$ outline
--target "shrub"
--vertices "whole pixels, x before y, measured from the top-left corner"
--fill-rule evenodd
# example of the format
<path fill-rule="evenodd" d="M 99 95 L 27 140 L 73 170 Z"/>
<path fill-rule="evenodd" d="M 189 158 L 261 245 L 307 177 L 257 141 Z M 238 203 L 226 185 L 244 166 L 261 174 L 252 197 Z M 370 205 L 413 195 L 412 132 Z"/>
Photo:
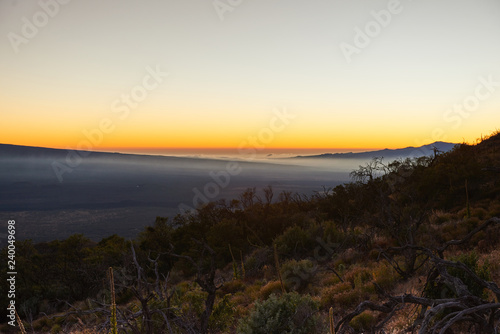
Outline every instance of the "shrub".
<path fill-rule="evenodd" d="M 348 266 L 356 263 L 365 255 L 363 255 L 354 248 L 349 248 L 344 251 L 336 261 L 336 265 L 341 263 L 345 266 Z"/>
<path fill-rule="evenodd" d="M 368 254 L 368 258 L 373 261 L 375 261 L 379 258 L 380 252 L 379 250 L 375 249 L 371 249 Z"/>
<path fill-rule="evenodd" d="M 258 298 L 259 298 L 260 291 L 262 287 L 265 284 L 261 281 L 256 281 L 251 285 L 247 285 L 245 289 L 242 293 L 250 298 L 252 301 Z"/>
<path fill-rule="evenodd" d="M 318 268 L 312 261 L 306 259 L 300 261 L 292 260 L 285 262 L 281 267 L 281 273 L 287 290 L 301 291 L 305 288 L 311 283 L 317 272 Z"/>
<path fill-rule="evenodd" d="M 495 226 L 491 228 L 486 232 L 484 231 L 479 232 L 471 239 L 471 243 L 477 241 L 478 248 L 480 252 L 488 253 L 494 249 L 498 249 L 498 244 L 500 240 L 500 226 Z M 483 238 L 477 237 L 479 234 Z"/>
<path fill-rule="evenodd" d="M 474 272 L 478 277 L 489 282 L 490 278 L 489 264 L 487 263 L 480 267 L 478 261 L 479 258 L 476 252 L 472 252 L 463 254 L 453 259 L 455 261 L 461 262 Z M 460 269 L 454 268 L 449 268 L 448 273 L 453 276 L 458 277 L 467 286 L 469 291 L 474 295 L 481 298 L 486 298 L 483 287 L 475 282 L 466 272 Z"/>
<path fill-rule="evenodd" d="M 277 246 L 279 254 L 288 257 L 292 257 L 303 254 L 314 248 L 315 244 L 314 240 L 310 236 L 305 230 L 298 226 L 292 226 L 287 229 L 280 235 L 275 239 L 275 243 Z"/>
<path fill-rule="evenodd" d="M 239 291 L 241 291 L 245 290 L 246 286 L 244 282 L 242 280 L 239 279 L 226 282 L 224 284 L 219 291 L 219 293 L 223 295 L 228 294 L 233 294 Z"/>
<path fill-rule="evenodd" d="M 488 214 L 488 213 L 485 209 L 481 208 L 475 208 L 471 210 L 471 216 L 473 217 L 477 217 L 482 220 L 486 218 Z"/>
<path fill-rule="evenodd" d="M 186 282 L 182 282 L 175 287 L 173 292 L 172 299 L 172 305 L 176 308 L 181 311 L 182 314 L 186 316 L 194 316 L 199 317 L 204 310 L 207 293 L 203 291 L 196 283 L 190 284 Z"/>
<path fill-rule="evenodd" d="M 244 267 L 245 267 L 246 277 L 253 277 L 258 276 L 259 272 L 266 266 L 274 263 L 273 258 L 273 253 L 270 247 L 265 247 L 263 248 L 259 248 L 253 251 L 250 255 L 246 257 Z"/>
<path fill-rule="evenodd" d="M 247 306 L 253 302 L 253 298 L 247 294 L 246 294 L 243 292 L 237 292 L 237 293 L 231 296 L 231 301 L 234 305 L 241 306 Z"/>
<path fill-rule="evenodd" d="M 59 324 L 55 324 L 57 325 L 54 325 L 51 329 L 50 333 L 52 334 L 56 334 L 61 332 L 62 330 L 61 326 Z"/>
<path fill-rule="evenodd" d="M 362 298 L 362 294 L 363 294 L 360 289 L 357 288 L 352 290 L 343 292 L 338 294 L 334 296 L 333 300 L 333 304 L 339 308 L 343 308 L 352 307 L 356 305 L 360 302 Z"/>
<path fill-rule="evenodd" d="M 487 255 L 486 259 L 490 265 L 489 266 L 490 272 L 494 275 L 492 276 L 499 275 L 500 273 L 500 250 L 496 249 L 491 252 Z"/>
<path fill-rule="evenodd" d="M 388 265 L 384 264 L 377 266 L 373 272 L 373 278 L 375 283 L 379 285 L 382 289 L 389 289 L 393 287 L 395 282 L 397 281 L 399 277 L 397 273 L 394 269 L 394 268 Z"/>
<path fill-rule="evenodd" d="M 351 320 L 350 325 L 352 328 L 358 332 L 362 332 L 370 330 L 376 323 L 376 317 L 370 312 L 366 311 L 356 316 Z"/>
<path fill-rule="evenodd" d="M 371 280 L 372 279 L 372 275 L 369 269 L 362 267 L 356 267 L 352 269 L 345 275 L 345 279 L 350 282 L 356 286 L 360 286 L 365 283 Z"/>
<path fill-rule="evenodd" d="M 496 217 L 500 216 L 500 204 L 496 203 L 496 204 L 490 206 L 488 214 L 491 217 Z"/>
<path fill-rule="evenodd" d="M 373 282 L 369 282 L 369 283 L 363 285 L 359 287 L 359 290 L 364 294 L 365 298 L 369 298 L 372 296 L 376 296 L 377 294 L 377 290 Z"/>
<path fill-rule="evenodd" d="M 333 274 L 328 274 L 324 276 L 323 275 L 320 286 L 326 286 L 324 287 L 331 286 L 337 284 L 341 282 L 338 276 Z"/>
<path fill-rule="evenodd" d="M 487 263 L 479 267 L 478 256 L 474 251 L 469 253 L 465 253 L 452 259 L 454 261 L 460 262 L 464 264 L 481 279 L 488 281 L 490 280 L 490 276 L 489 264 Z M 464 270 L 457 268 L 449 267 L 448 272 L 450 275 L 458 278 L 466 285 L 469 291 L 475 296 L 485 299 L 487 296 L 485 293 L 484 288 L 473 280 Z M 452 298 L 457 297 L 449 287 L 438 280 L 428 285 L 426 289 L 426 294 L 432 298 Z"/>
<path fill-rule="evenodd" d="M 330 288 L 332 289 L 330 290 L 333 295 L 339 294 L 347 291 L 351 291 L 352 289 L 352 285 L 348 282 L 343 282 L 337 284 Z"/>
<path fill-rule="evenodd" d="M 268 298 L 271 294 L 275 293 L 279 293 L 281 290 L 281 283 L 278 281 L 271 281 L 261 288 L 259 293 L 259 297 L 264 300 Z"/>
<path fill-rule="evenodd" d="M 338 227 L 334 222 L 330 221 L 326 221 L 325 223 L 324 221 L 324 233 L 323 237 L 327 240 L 334 243 L 341 243 L 345 240 L 346 236 L 345 235 Z"/>
<path fill-rule="evenodd" d="M 433 215 L 431 218 L 435 224 L 441 225 L 442 224 L 452 220 L 453 219 L 453 215 L 451 213 L 440 211 L 435 211 L 434 210 Z"/>
<path fill-rule="evenodd" d="M 343 293 L 348 292 L 352 290 L 352 285 L 348 282 L 343 282 L 334 285 L 323 290 L 321 296 L 321 305 L 324 309 L 325 308 L 332 306 L 335 302 L 335 297 Z"/>
<path fill-rule="evenodd" d="M 277 333 L 306 334 L 317 333 L 316 325 L 317 319 L 313 315 L 317 310 L 318 306 L 309 295 L 300 295 L 294 292 L 279 296 L 274 294 L 265 301 L 256 303 L 255 307 L 248 317 L 241 320 L 237 329 L 237 333 L 242 334 L 260 334 Z"/>
<path fill-rule="evenodd" d="M 211 331 L 216 332 L 224 332 L 228 328 L 231 323 L 233 318 L 233 314 L 235 313 L 235 308 L 233 304 L 230 300 L 230 296 L 231 295 L 227 294 L 215 305 L 212 314 L 210 315 L 209 324 Z"/>

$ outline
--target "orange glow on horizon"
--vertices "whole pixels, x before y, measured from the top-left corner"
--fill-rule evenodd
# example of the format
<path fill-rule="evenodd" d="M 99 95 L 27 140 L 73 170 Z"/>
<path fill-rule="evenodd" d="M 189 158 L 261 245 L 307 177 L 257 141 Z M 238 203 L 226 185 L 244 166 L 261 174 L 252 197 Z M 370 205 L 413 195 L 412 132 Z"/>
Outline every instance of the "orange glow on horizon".
<path fill-rule="evenodd" d="M 224 133 L 219 137 L 202 133 L 197 136 L 190 136 L 189 132 L 181 135 L 167 133 L 163 136 L 155 137 L 158 133 L 154 132 L 141 137 L 139 131 L 132 136 L 127 132 L 115 131 L 111 134 L 104 134 L 100 141 L 92 143 L 91 139 L 80 131 L 73 131 L 69 130 L 56 132 L 53 128 L 37 133 L 29 128 L 23 131 L 7 129 L 0 138 L 0 143 L 25 146 L 43 147 L 58 149 L 73 149 L 112 152 L 149 152 L 159 154 L 166 152 L 190 153 L 194 152 L 215 153 L 238 153 L 239 149 L 247 149 L 254 148 L 257 153 L 283 153 L 304 152 L 327 153 L 357 152 L 422 146 L 438 141 L 457 143 L 467 142 L 471 144 L 476 142 L 478 136 L 472 136 L 466 137 L 449 135 L 442 138 L 436 138 L 429 135 L 418 136 L 411 134 L 392 133 L 385 136 L 378 136 L 374 133 L 366 133 L 362 136 L 353 134 L 351 136 L 343 135 L 332 136 L 325 138 L 323 133 L 311 135 L 297 131 L 284 132 L 276 134 L 273 139 L 266 143 L 249 139 L 256 135 L 239 135 Z M 175 141 L 176 145 L 172 145 Z"/>

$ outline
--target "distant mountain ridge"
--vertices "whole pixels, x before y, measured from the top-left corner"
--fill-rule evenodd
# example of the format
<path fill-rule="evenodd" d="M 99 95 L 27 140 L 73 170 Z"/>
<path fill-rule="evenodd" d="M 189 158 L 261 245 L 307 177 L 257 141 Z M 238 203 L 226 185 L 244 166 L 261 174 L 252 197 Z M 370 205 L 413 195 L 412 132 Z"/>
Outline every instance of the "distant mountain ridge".
<path fill-rule="evenodd" d="M 382 157 L 388 159 L 393 159 L 411 157 L 429 156 L 434 154 L 434 148 L 441 152 L 448 152 L 457 144 L 446 142 L 438 141 L 433 143 L 419 147 L 409 147 L 398 149 L 385 149 L 376 151 L 339 153 L 327 153 L 316 155 L 310 155 L 306 156 L 302 155 L 284 159 L 366 159 L 370 159 L 376 157 Z M 5 144 L 0 144 L 0 157 L 20 157 L 43 158 L 61 159 L 66 157 L 71 150 L 17 145 Z M 206 160 L 211 160 L 210 158 L 200 159 L 201 158 L 156 155 L 151 155 L 111 152 L 89 151 L 77 151 L 80 155 L 95 158 L 130 159 L 151 159 L 160 161 L 166 158 L 173 160 L 183 160 L 187 159 Z"/>
<path fill-rule="evenodd" d="M 67 158 L 69 153 L 76 153 L 83 158 L 90 160 L 97 159 L 107 159 L 117 161 L 133 161 L 150 162 L 154 161 L 158 162 L 167 161 L 171 162 L 174 161 L 181 162 L 197 160 L 200 161 L 216 161 L 212 158 L 203 159 L 195 157 L 187 157 L 164 155 L 134 154 L 136 153 L 107 152 L 103 151 L 73 150 L 74 149 L 60 149 L 41 147 L 6 144 L 0 144 L 0 158 L 26 158 L 49 159 L 62 160 Z"/>
<path fill-rule="evenodd" d="M 304 156 L 297 156 L 293 158 L 308 159 L 368 159 L 376 157 L 381 157 L 391 159 L 411 157 L 417 157 L 433 155 L 435 149 L 439 152 L 447 152 L 453 149 L 458 144 L 439 141 L 419 147 L 409 147 L 398 149 L 386 149 L 374 151 L 362 152 L 355 153 L 351 152 L 345 153 L 327 153 L 318 155 Z"/>
<path fill-rule="evenodd" d="M 78 152 L 79 155 L 84 156 L 91 154 L 94 156 L 103 157 L 137 156 L 150 156 L 148 155 L 142 155 L 125 153 L 113 152 L 89 151 L 85 150 L 60 149 L 41 147 L 29 146 L 6 144 L 0 144 L 0 156 L 23 157 L 50 158 L 64 158 L 71 151 Z M 152 155 L 149 157 L 158 157 L 153 155 Z"/>

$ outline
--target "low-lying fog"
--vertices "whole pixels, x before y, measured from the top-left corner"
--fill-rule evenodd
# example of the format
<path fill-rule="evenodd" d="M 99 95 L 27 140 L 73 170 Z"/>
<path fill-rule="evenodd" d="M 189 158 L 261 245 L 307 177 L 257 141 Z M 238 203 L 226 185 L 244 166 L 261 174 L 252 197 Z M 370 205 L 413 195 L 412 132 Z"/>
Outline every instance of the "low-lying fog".
<path fill-rule="evenodd" d="M 83 233 L 97 240 L 113 233 L 132 237 L 146 225 L 153 223 L 156 216 L 172 216 L 209 201 L 236 198 L 249 187 L 259 190 L 271 184 L 277 197 L 280 192 L 287 191 L 310 195 L 349 181 L 349 173 L 367 160 L 337 159 L 262 159 L 252 161 L 128 155 L 100 153 L 92 153 L 87 156 L 68 156 L 67 150 L 40 154 L 0 154 L 0 219 L 2 223 L 14 218 L 18 224 L 18 237 L 45 240 L 65 237 L 73 233 Z"/>

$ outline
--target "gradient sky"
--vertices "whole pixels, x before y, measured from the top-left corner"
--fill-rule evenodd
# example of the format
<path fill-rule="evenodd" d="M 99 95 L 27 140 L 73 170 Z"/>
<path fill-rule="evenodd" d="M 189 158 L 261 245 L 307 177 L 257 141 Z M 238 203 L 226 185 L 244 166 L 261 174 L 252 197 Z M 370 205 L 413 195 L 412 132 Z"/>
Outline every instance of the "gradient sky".
<path fill-rule="evenodd" d="M 260 146 L 267 149 L 286 148 L 354 149 L 417 146 L 437 141 L 470 142 L 499 128 L 500 85 L 479 88 L 481 99 L 475 97 L 481 79 L 500 82 L 500 0 L 401 0 L 389 23 L 348 61 L 341 50 L 342 42 L 355 46 L 356 30 L 375 26 L 373 13 L 388 9 L 390 1 L 368 0 L 273 0 L 217 0 L 73 0 L 61 5 L 55 0 L 24 1 L 0 0 L 0 143 L 63 148 L 74 148 L 86 140 L 83 132 L 97 130 L 103 119 L 109 119 L 112 129 L 93 143 L 91 149 L 160 148 L 215 148 L 251 146 L 247 138 L 264 133 L 275 116 L 273 109 L 285 110 L 296 117 Z M 124 107 L 120 98 L 142 83 L 149 70 L 157 67 L 170 74 L 125 116 L 113 111 L 113 104 Z M 214 4 L 238 4 L 223 13 L 217 11 Z M 468 102 L 470 111 L 459 113 L 452 108 Z M 26 22 L 38 23 L 38 32 L 30 31 Z M 54 11 L 51 16 L 44 14 L 43 3 Z"/>

